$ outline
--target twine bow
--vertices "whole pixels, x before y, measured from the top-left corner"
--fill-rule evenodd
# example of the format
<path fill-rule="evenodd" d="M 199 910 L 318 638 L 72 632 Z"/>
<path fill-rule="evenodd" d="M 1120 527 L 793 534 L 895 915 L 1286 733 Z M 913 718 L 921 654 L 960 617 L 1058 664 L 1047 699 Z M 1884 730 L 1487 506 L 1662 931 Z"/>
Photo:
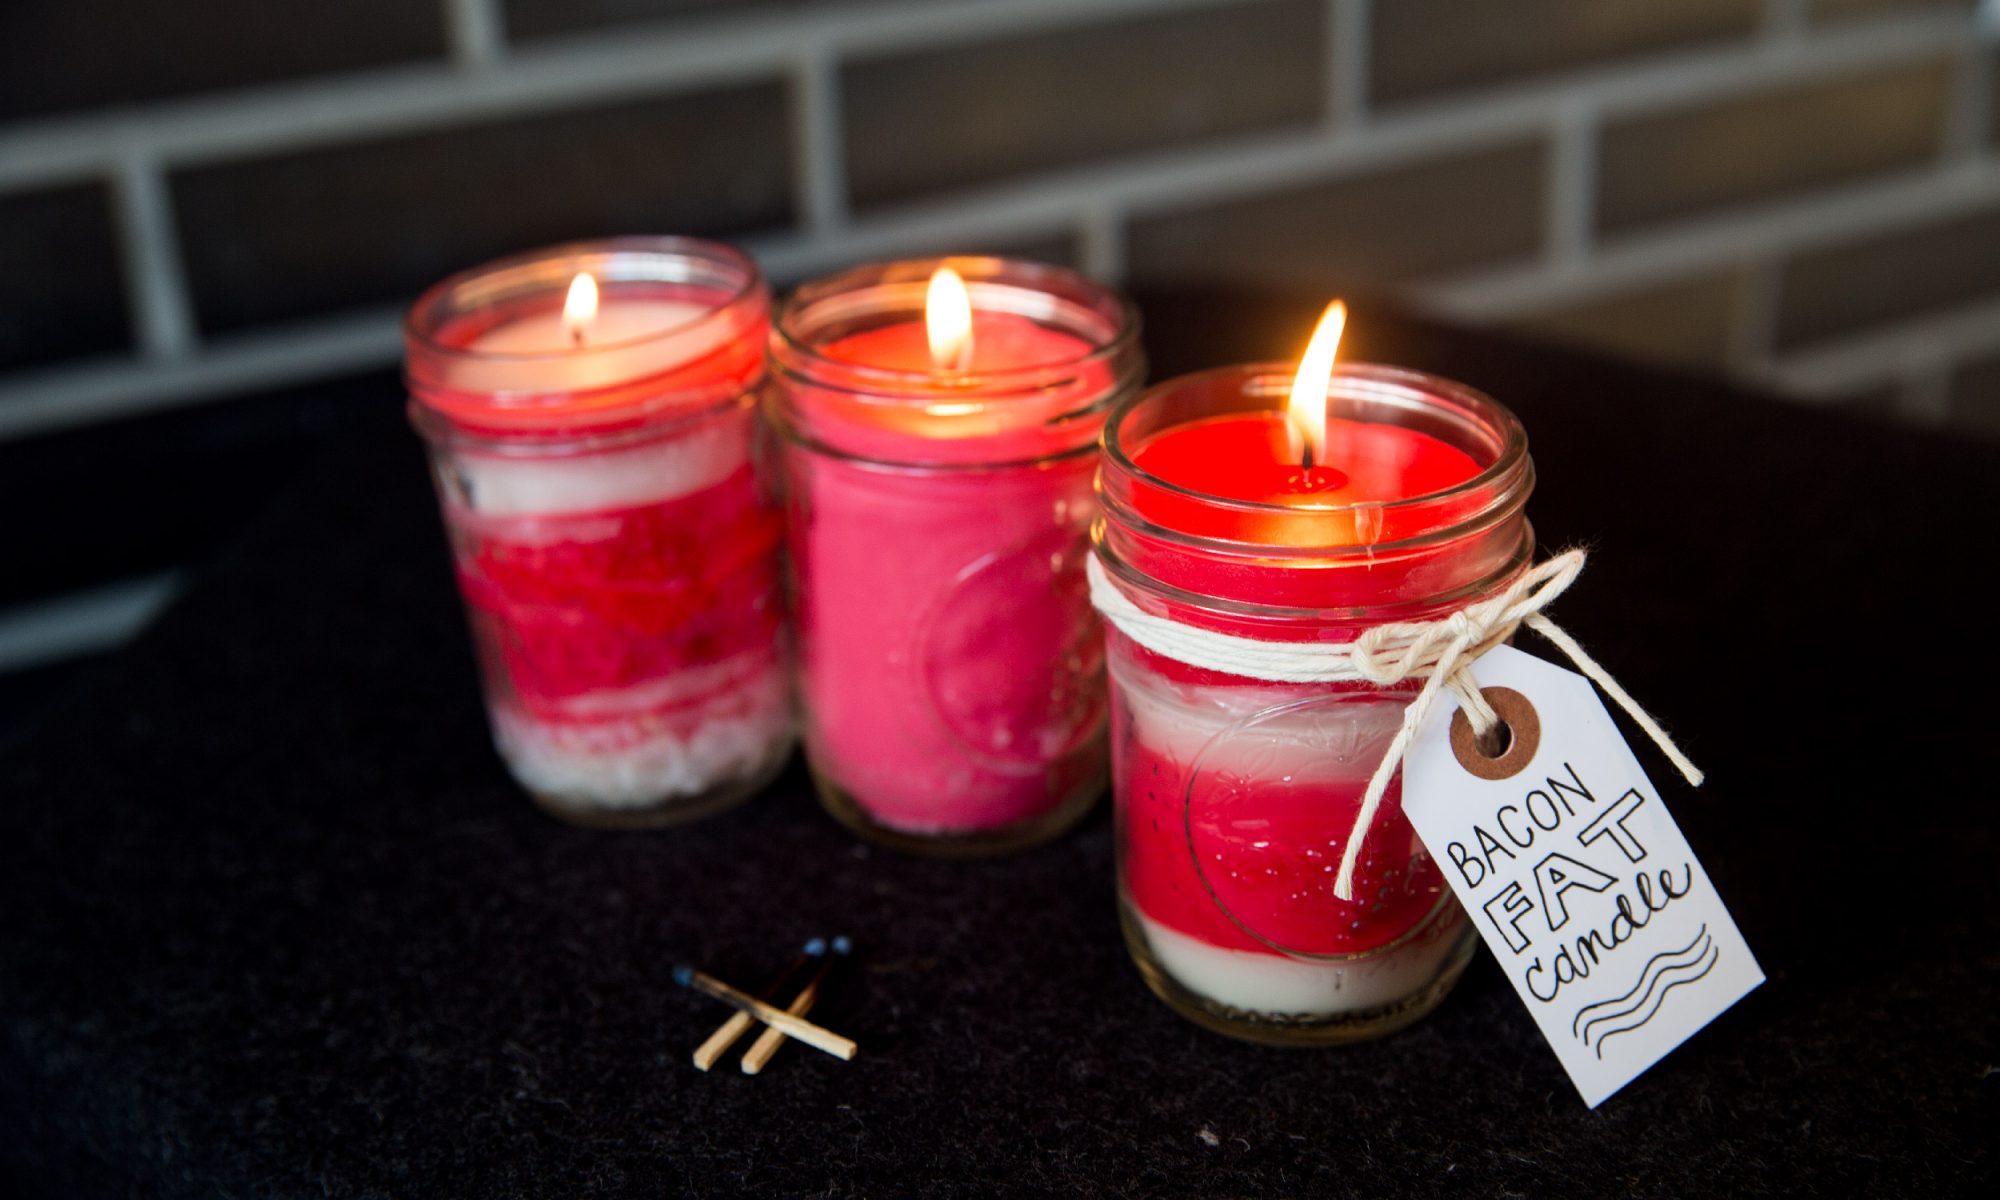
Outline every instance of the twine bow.
<path fill-rule="evenodd" d="M 1361 845 L 1373 823 L 1389 783 L 1442 690 L 1448 686 L 1458 698 L 1475 733 L 1484 735 L 1500 721 L 1472 678 L 1471 665 L 1486 651 L 1509 640 L 1523 624 L 1549 640 L 1632 718 L 1695 787 L 1704 777 L 1664 730 L 1573 638 L 1541 612 L 1572 584 L 1584 567 L 1585 551 L 1574 548 L 1534 566 L 1500 593 L 1434 621 L 1393 623 L 1371 627 L 1347 644 L 1270 642 L 1198 628 L 1142 610 L 1114 585 L 1095 554 L 1087 564 L 1093 604 L 1108 622 L 1148 650 L 1199 668 L 1276 682 L 1364 682 L 1383 687 L 1418 678 L 1425 683 L 1405 709 L 1399 730 L 1373 773 L 1343 853 L 1334 889 L 1338 898 L 1351 901 Z"/>

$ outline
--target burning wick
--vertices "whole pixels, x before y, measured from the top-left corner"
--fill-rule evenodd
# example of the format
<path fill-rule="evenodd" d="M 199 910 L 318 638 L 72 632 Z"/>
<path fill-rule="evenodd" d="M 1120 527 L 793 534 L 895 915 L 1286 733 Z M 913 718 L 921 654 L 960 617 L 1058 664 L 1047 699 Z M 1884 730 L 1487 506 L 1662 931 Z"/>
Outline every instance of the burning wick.
<path fill-rule="evenodd" d="M 593 276 L 584 271 L 574 277 L 567 292 L 563 310 L 563 323 L 569 334 L 573 347 L 584 346 L 586 329 L 594 321 L 599 305 L 598 287 Z"/>
<path fill-rule="evenodd" d="M 1336 300 L 1325 310 L 1303 355 L 1294 378 L 1287 410 L 1288 425 L 1294 441 L 1293 450 L 1299 458 L 1307 478 L 1311 477 L 1315 463 L 1325 461 L 1327 440 L 1326 402 L 1336 354 L 1346 320 L 1345 304 Z"/>
<path fill-rule="evenodd" d="M 926 327 L 931 358 L 935 369 L 939 371 L 963 372 L 970 369 L 973 349 L 972 309 L 968 290 L 961 276 L 949 267 L 939 267 L 929 281 L 926 302 Z"/>

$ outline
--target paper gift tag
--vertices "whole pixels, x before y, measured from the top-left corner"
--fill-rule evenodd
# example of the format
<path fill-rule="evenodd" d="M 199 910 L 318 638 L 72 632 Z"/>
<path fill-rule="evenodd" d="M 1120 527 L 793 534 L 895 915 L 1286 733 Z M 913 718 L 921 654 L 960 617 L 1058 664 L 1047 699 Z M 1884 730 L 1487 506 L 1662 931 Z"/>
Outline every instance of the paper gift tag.
<path fill-rule="evenodd" d="M 1439 698 L 1405 759 L 1403 808 L 1586 1102 L 1593 1108 L 1763 981 L 1764 976 L 1705 873 L 1587 679 L 1510 647 L 1499 647 L 1482 656 L 1472 668 L 1484 694 L 1510 726 L 1511 742 L 1494 758 L 1480 750 L 1450 691 Z"/>

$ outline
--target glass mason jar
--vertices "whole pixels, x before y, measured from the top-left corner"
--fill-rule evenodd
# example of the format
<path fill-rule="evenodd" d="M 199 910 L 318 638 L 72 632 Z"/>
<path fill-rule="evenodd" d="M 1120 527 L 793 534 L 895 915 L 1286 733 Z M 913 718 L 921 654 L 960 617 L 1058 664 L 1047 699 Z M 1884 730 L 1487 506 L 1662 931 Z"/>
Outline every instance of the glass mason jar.
<path fill-rule="evenodd" d="M 1402 811 L 1399 773 L 1364 841 L 1352 903 L 1334 895 L 1335 877 L 1365 790 L 1418 686 L 1277 683 L 1206 670 L 1151 651 L 1107 624 L 1121 922 L 1128 947 L 1149 987 L 1179 1013 L 1208 1028 L 1257 1042 L 1304 1045 L 1354 1041 L 1395 1031 L 1422 1017 L 1443 999 L 1472 955 L 1475 933 Z M 1267 641 L 1346 642 L 1379 623 L 1433 620 L 1503 589 L 1530 566 L 1534 540 L 1523 510 L 1534 476 L 1520 423 L 1488 396 L 1417 372 L 1365 365 L 1340 367 L 1330 385 L 1327 415 L 1420 431 L 1468 455 L 1479 473 L 1460 485 L 1394 502 L 1303 508 L 1210 497 L 1158 478 L 1134 462 L 1147 440 L 1175 427 L 1228 414 L 1283 412 L 1290 394 L 1292 365 L 1230 366 L 1161 384 L 1113 412 L 1107 429 L 1096 550 L 1111 585 L 1143 611 L 1192 626 Z"/>
<path fill-rule="evenodd" d="M 1135 389 L 1143 371 L 1136 312 L 1122 297 L 1064 269 L 993 258 L 952 258 L 870 266 L 806 285 L 780 306 L 773 333 L 774 384 L 767 412 L 780 438 L 804 743 L 816 786 L 828 811 L 866 838 L 901 850 L 938 854 L 999 853 L 1055 837 L 1087 810 L 1105 781 L 1101 645 L 1084 575 L 1098 435 L 1110 405 Z M 949 370 L 933 368 L 924 325 L 927 283 L 946 264 L 965 279 L 974 316 L 971 359 Z"/>
<path fill-rule="evenodd" d="M 754 264 L 734 249 L 697 240 L 647 237 L 565 245 L 499 261 L 442 281 L 417 301 L 405 324 L 410 419 L 425 439 L 483 679 L 495 744 L 515 779 L 550 813 L 581 824 L 620 827 L 664 824 L 701 815 L 751 794 L 782 766 L 792 734 L 778 592 L 781 519 L 753 476 L 752 451 L 769 320 L 769 294 Z M 588 273 L 601 298 L 593 317 L 564 312 L 575 279 Z"/>

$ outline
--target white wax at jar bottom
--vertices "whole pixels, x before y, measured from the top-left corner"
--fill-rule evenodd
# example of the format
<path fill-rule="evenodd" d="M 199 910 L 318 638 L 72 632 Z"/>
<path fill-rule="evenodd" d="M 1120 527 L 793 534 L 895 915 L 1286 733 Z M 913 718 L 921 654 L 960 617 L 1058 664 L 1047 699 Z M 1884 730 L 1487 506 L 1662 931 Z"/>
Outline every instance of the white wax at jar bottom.
<path fill-rule="evenodd" d="M 718 419 L 665 439 L 622 448 L 588 451 L 562 456 L 518 456 L 470 450 L 450 457 L 475 513 L 497 517 L 601 511 L 636 507 L 694 493 L 721 481 L 744 467 L 749 455 L 750 422 L 746 419 Z"/>
<path fill-rule="evenodd" d="M 582 807 L 616 810 L 643 807 L 668 799 L 695 795 L 761 770 L 790 740 L 792 725 L 786 682 L 775 657 L 768 666 L 715 691 L 714 700 L 691 713 L 683 709 L 661 716 L 647 710 L 596 722 L 548 721 L 501 703 L 492 712 L 496 743 L 517 780 L 532 793 Z M 598 697 L 600 707 L 616 708 L 618 696 Z M 710 669 L 732 674 L 743 668 L 726 663 Z"/>
<path fill-rule="evenodd" d="M 1464 917 L 1455 911 L 1410 942 L 1387 951 L 1351 962 L 1305 962 L 1273 954 L 1217 947 L 1167 928 L 1133 909 L 1133 914 L 1160 969 L 1189 991 L 1231 1008 L 1276 1015 L 1335 1016 L 1381 1008 L 1405 999 L 1434 981 L 1445 960 L 1460 944 Z"/>

